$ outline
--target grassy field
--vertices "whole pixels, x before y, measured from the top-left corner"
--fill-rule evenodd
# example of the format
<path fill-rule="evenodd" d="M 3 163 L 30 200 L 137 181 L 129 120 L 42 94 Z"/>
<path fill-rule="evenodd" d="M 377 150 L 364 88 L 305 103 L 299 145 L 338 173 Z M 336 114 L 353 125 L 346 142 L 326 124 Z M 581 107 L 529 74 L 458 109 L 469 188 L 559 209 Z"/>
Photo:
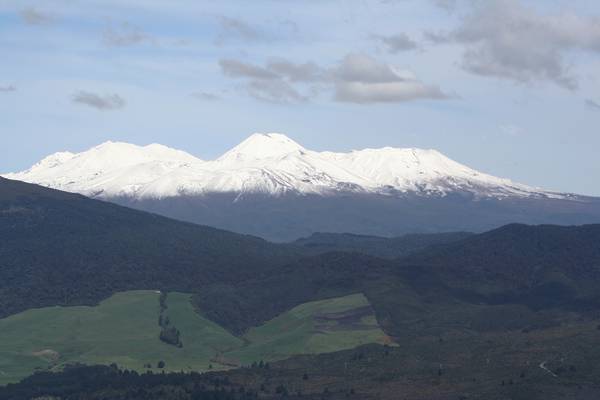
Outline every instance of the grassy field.
<path fill-rule="evenodd" d="M 367 343 L 387 343 L 387 338 L 378 325 L 374 317 L 368 301 L 361 293 L 343 297 L 306 303 L 296 307 L 261 326 L 251 329 L 244 337 L 249 344 L 245 347 L 226 354 L 229 358 L 236 359 L 245 364 L 255 359 L 274 360 L 280 360 L 295 354 L 311 354 L 329 352 L 352 348 Z"/>
<path fill-rule="evenodd" d="M 220 369 L 261 360 L 268 361 L 282 359 L 295 354 L 319 353 L 351 348 L 367 343 L 384 343 L 388 339 L 378 326 L 366 298 L 361 294 L 303 304 L 250 331 L 242 338 L 235 337 L 219 326 L 197 314 L 190 303 L 190 294 L 169 292 L 165 314 L 181 333 L 183 349 L 166 344 L 158 340 L 159 291 L 130 291 L 116 294 L 95 307 L 53 307 L 31 310 L 0 320 L 0 384 L 16 381 L 38 369 L 58 369 L 67 363 L 103 364 L 116 363 L 121 367 L 143 371 L 149 363 L 155 371 L 158 361 L 163 360 L 167 371 Z"/>
<path fill-rule="evenodd" d="M 145 364 L 150 364 L 155 368 L 158 361 L 165 361 L 166 370 L 207 370 L 212 356 L 223 350 L 243 345 L 243 341 L 229 334 L 218 326 L 196 314 L 189 302 L 189 295 L 174 293 L 169 296 L 167 314 L 182 333 L 185 348 L 178 348 L 161 342 L 158 338 L 160 330 L 158 325 L 159 305 L 157 291 L 132 291 L 117 294 L 95 307 L 55 307 L 31 310 L 0 320 L 0 383 L 9 382 L 29 374 L 37 368 L 59 368 L 66 363 L 104 364 L 113 362 L 125 368 L 143 370 Z"/>

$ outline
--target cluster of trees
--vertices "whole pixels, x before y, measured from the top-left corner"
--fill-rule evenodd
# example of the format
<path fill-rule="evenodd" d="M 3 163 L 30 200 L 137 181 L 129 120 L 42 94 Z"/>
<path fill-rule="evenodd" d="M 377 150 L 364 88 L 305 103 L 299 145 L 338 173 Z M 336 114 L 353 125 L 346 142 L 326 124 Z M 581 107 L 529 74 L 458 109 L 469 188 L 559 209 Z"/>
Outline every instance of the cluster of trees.
<path fill-rule="evenodd" d="M 150 371 L 139 375 L 136 371 L 120 370 L 114 365 L 110 366 L 95 366 L 89 367 L 78 365 L 66 367 L 62 373 L 39 372 L 25 379 L 17 384 L 10 384 L 0 388 L 0 398 L 4 400 L 16 400 L 42 398 L 100 400 L 109 399 L 134 400 L 253 400 L 258 397 L 256 391 L 233 385 L 227 380 L 194 373 L 184 373 L 154 374 Z"/>
<path fill-rule="evenodd" d="M 166 364 L 163 360 L 159 360 L 161 361 L 158 361 L 156 367 L 160 369 L 164 368 L 166 365 Z M 153 368 L 151 363 L 146 363 L 145 365 L 144 363 L 144 368 L 149 369 Z"/>
<path fill-rule="evenodd" d="M 168 344 L 181 348 L 184 346 L 180 338 L 180 334 L 179 330 L 172 326 L 170 327 L 163 327 L 158 338 L 162 341 Z"/>
<path fill-rule="evenodd" d="M 261 360 L 258 362 L 253 362 L 250 366 L 250 368 L 255 369 L 255 368 L 262 369 L 270 369 L 270 364 L 267 362 L 263 362 L 265 361 Z"/>
<path fill-rule="evenodd" d="M 159 300 L 159 304 L 160 310 L 158 323 L 161 328 L 161 331 L 159 335 L 160 340 L 166 343 L 177 347 L 182 349 L 183 345 L 180 335 L 180 331 L 175 327 L 170 324 L 170 318 L 166 315 L 167 306 L 166 302 L 167 298 L 167 293 L 163 291 L 160 293 Z"/>

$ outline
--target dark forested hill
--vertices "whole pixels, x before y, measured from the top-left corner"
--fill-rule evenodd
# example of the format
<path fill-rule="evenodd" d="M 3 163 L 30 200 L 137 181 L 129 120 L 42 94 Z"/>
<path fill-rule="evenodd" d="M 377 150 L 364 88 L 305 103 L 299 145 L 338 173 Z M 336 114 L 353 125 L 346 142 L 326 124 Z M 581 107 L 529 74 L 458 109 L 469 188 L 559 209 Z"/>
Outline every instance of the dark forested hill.
<path fill-rule="evenodd" d="M 600 296 L 600 225 L 566 226 L 539 225 L 533 226 L 511 224 L 492 231 L 470 237 L 461 241 L 431 248 L 404 258 L 401 262 L 408 275 L 419 276 L 421 281 L 430 280 L 423 274 L 430 274 L 448 286 L 459 290 L 466 294 L 476 294 L 495 302 L 524 302 L 535 307 L 542 307 L 554 304 L 572 303 L 582 306 L 598 303 Z"/>
<path fill-rule="evenodd" d="M 298 257 L 297 251 L 288 246 L 272 244 L 258 238 L 178 221 L 100 201 L 24 183 L 0 178 L 0 316 L 39 306 L 94 303 L 117 291 L 132 289 L 170 289 L 193 291 L 205 284 L 214 282 L 233 283 L 258 275 Z"/>
<path fill-rule="evenodd" d="M 356 252 L 384 258 L 392 259 L 406 256 L 432 246 L 454 242 L 469 237 L 473 233 L 461 232 L 451 232 L 447 233 L 415 234 L 409 234 L 397 237 L 389 238 L 377 236 L 361 235 L 346 233 L 315 233 L 308 237 L 299 239 L 292 243 L 296 245 L 301 246 L 310 254 L 319 254 L 336 251 Z"/>

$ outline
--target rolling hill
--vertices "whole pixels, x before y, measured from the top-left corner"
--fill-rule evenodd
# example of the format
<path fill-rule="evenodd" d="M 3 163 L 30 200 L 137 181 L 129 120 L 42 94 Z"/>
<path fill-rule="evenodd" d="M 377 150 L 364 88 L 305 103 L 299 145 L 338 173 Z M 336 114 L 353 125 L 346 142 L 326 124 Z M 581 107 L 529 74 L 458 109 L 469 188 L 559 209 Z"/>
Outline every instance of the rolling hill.
<path fill-rule="evenodd" d="M 572 303 L 573 306 L 592 307 L 600 302 L 600 225 L 566 226 L 532 226 L 512 224 L 454 243 L 448 243 L 407 256 L 401 263 L 418 265 L 420 271 L 432 271 L 450 287 L 474 294 L 478 294 L 492 302 L 525 302 L 533 307 L 543 307 L 547 305 Z"/>

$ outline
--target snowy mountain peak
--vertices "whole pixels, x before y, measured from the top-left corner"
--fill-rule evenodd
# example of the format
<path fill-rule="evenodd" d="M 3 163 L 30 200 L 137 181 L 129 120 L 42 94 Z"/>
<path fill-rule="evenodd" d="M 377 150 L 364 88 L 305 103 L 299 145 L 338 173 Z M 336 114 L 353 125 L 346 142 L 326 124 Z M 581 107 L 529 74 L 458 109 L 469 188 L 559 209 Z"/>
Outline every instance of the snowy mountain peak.
<path fill-rule="evenodd" d="M 114 163 L 118 165 L 126 165 L 139 164 L 140 162 L 157 161 L 190 162 L 201 162 L 203 161 L 183 151 L 170 148 L 163 145 L 154 143 L 144 146 L 140 146 L 124 142 L 108 141 L 76 155 L 82 159 L 93 160 L 100 162 Z"/>
<path fill-rule="evenodd" d="M 255 133 L 220 157 L 217 161 L 222 161 L 233 162 L 237 160 L 258 160 L 272 158 L 278 158 L 294 152 L 301 152 L 306 151 L 302 146 L 285 135 L 278 133 Z"/>
<path fill-rule="evenodd" d="M 64 152 L 58 152 L 50 155 L 44 158 L 36 164 L 35 163 L 34 167 L 45 168 L 53 168 L 59 165 L 72 158 L 76 154 L 66 151 Z"/>
<path fill-rule="evenodd" d="M 475 197 L 498 197 L 561 196 L 482 173 L 454 161 L 435 150 L 391 148 L 355 150 L 348 153 L 318 152 L 308 150 L 283 134 L 273 133 L 261 134 L 257 132 L 214 161 L 203 161 L 185 152 L 157 144 L 142 146 L 120 142 L 107 142 L 80 153 L 60 152 L 47 157 L 26 171 L 3 175 L 6 177 L 96 197 L 160 198 L 218 193 L 261 193 L 277 197 L 285 193 L 329 195 L 346 192 L 392 195 L 416 194 L 422 196 L 444 196 L 450 193 L 469 193 Z"/>
<path fill-rule="evenodd" d="M 48 156 L 27 170 L 19 173 L 5 174 L 6 178 L 35 183 L 65 191 L 76 192 L 95 197 L 134 196 L 149 183 L 177 168 L 188 165 L 200 165 L 203 161 L 183 151 L 174 149 L 158 144 L 143 146 L 122 142 L 108 141 L 80 153 L 60 152 Z"/>

